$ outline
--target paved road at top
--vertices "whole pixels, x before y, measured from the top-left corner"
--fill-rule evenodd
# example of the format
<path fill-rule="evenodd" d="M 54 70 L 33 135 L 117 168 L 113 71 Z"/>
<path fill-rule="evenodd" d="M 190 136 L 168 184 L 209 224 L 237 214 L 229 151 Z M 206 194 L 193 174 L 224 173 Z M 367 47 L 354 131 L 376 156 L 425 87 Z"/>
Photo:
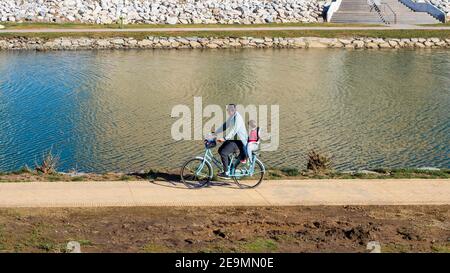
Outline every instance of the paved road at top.
<path fill-rule="evenodd" d="M 210 32 L 233 31 L 284 31 L 307 30 L 329 30 L 327 31 L 336 30 L 408 30 L 450 30 L 450 26 L 427 26 L 405 25 L 393 25 L 391 26 L 358 27 L 298 27 L 294 26 L 288 27 L 289 26 L 275 27 L 186 27 L 142 28 L 127 28 L 123 29 L 103 28 L 63 28 L 59 29 L 55 28 L 21 29 L 6 29 L 0 30 L 0 33 L 60 33 L 103 32 Z"/>
<path fill-rule="evenodd" d="M 400 179 L 372 180 L 357 179 L 353 180 L 314 180 L 264 181 L 257 189 L 245 190 L 237 188 L 234 184 L 224 185 L 215 185 L 202 189 L 190 190 L 175 182 L 150 182 L 146 181 L 132 182 L 48 182 L 0 183 L 0 207 L 87 207 L 110 206 L 282 206 L 305 205 L 450 205 L 450 179 Z"/>

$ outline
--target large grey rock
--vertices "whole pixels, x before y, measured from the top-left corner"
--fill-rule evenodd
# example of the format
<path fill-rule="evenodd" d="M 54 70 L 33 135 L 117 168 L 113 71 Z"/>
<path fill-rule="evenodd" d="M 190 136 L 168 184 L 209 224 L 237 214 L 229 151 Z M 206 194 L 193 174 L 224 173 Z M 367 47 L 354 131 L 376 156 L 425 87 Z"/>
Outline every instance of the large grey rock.
<path fill-rule="evenodd" d="M 99 39 L 101 40 L 97 40 L 96 44 L 100 47 L 107 47 L 111 45 L 111 43 L 107 40 Z"/>
<path fill-rule="evenodd" d="M 66 247 L 66 251 L 69 253 L 81 253 L 81 247 L 79 242 L 75 241 L 72 241 L 68 242 L 68 243 Z"/>
<path fill-rule="evenodd" d="M 145 40 L 139 41 L 138 44 L 139 47 L 149 47 L 153 45 L 153 41 L 146 39 Z"/>
<path fill-rule="evenodd" d="M 391 47 L 390 43 L 386 42 L 382 43 L 380 43 L 379 46 L 381 48 L 391 48 Z"/>
<path fill-rule="evenodd" d="M 189 47 L 195 48 L 199 48 L 203 46 L 198 42 L 196 41 L 190 41 L 189 45 L 191 46 Z"/>
<path fill-rule="evenodd" d="M 377 241 L 371 241 L 367 243 L 366 249 L 370 251 L 370 253 L 381 253 L 381 244 Z"/>
<path fill-rule="evenodd" d="M 355 44 L 355 48 L 364 48 L 365 44 L 365 42 L 361 40 L 355 40 L 356 41 L 353 41 L 354 46 Z"/>
<path fill-rule="evenodd" d="M 368 42 L 366 45 L 367 48 L 370 49 L 375 49 L 380 48 L 377 46 L 379 45 L 373 42 Z"/>
<path fill-rule="evenodd" d="M 178 18 L 176 17 L 167 17 L 166 22 L 168 24 L 174 25 L 178 22 Z"/>
<path fill-rule="evenodd" d="M 121 45 L 125 44 L 125 43 L 124 39 L 119 38 L 115 39 L 114 39 L 110 42 L 116 45 Z"/>
<path fill-rule="evenodd" d="M 310 48 L 327 48 L 328 46 L 328 40 L 312 38 L 307 38 L 306 41 L 307 46 Z"/>

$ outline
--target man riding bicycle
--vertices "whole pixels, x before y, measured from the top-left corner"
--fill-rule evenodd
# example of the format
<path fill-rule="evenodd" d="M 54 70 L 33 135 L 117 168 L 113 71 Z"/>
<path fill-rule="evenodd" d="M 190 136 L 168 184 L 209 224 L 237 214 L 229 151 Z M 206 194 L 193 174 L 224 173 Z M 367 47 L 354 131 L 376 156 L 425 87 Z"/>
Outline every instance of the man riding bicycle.
<path fill-rule="evenodd" d="M 265 166 L 258 157 L 257 153 L 259 141 L 259 128 L 254 120 L 249 120 L 249 125 L 252 129 L 248 134 L 242 116 L 237 112 L 235 103 L 226 106 L 228 117 L 227 121 L 217 130 L 217 133 L 224 133 L 225 137 L 221 138 L 213 132 L 207 135 L 204 142 L 205 149 L 203 156 L 197 156 L 188 160 L 184 163 L 180 173 L 181 181 L 189 188 L 199 188 L 209 185 L 214 176 L 214 169 L 213 165 L 222 172 L 218 175 L 224 179 L 233 179 L 236 184 L 241 188 L 247 189 L 256 187 L 263 181 L 266 170 Z M 212 151 L 217 142 L 223 143 L 219 149 L 221 160 L 215 158 Z M 238 164 L 251 155 L 251 159 L 242 166 Z M 249 143 L 254 144 L 248 147 L 248 155 L 244 149 Z M 239 153 L 238 158 L 234 155 Z M 232 157 L 233 162 L 230 161 Z"/>
<path fill-rule="evenodd" d="M 220 177 L 226 178 L 229 176 L 229 172 L 228 168 L 229 164 L 229 155 L 239 150 L 239 158 L 241 161 L 246 159 L 246 155 L 244 147 L 247 145 L 248 136 L 244 121 L 241 115 L 237 111 L 235 104 L 229 104 L 226 109 L 229 117 L 225 123 L 216 132 L 216 134 L 226 131 L 227 133 L 225 137 L 216 139 L 219 142 L 224 142 L 221 146 L 218 151 L 221 157 L 224 172 L 217 175 Z"/>

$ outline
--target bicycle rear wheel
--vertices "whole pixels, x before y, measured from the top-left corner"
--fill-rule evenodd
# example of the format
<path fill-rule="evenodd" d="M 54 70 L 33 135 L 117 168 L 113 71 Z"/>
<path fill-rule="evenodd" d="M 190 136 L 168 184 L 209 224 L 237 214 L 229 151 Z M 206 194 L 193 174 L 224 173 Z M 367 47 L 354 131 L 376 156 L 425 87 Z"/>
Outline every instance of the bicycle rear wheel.
<path fill-rule="evenodd" d="M 248 176 L 238 177 L 233 176 L 233 178 L 236 184 L 242 189 L 248 189 L 257 187 L 263 180 L 264 178 L 265 173 L 265 169 L 262 163 L 258 160 L 256 160 L 254 168 L 254 171 L 252 176 Z"/>
<path fill-rule="evenodd" d="M 181 172 L 181 180 L 185 185 L 186 187 L 191 188 L 200 188 L 206 186 L 210 182 L 212 175 L 212 169 L 210 165 L 203 161 L 204 160 L 199 158 L 195 158 L 187 161 L 183 166 Z"/>

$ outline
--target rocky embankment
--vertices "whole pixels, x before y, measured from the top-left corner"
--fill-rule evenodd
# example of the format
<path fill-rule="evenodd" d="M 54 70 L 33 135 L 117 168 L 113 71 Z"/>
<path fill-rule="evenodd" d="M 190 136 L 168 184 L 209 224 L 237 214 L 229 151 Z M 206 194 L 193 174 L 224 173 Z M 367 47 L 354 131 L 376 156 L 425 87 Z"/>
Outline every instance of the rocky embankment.
<path fill-rule="evenodd" d="M 323 22 L 323 11 L 326 1 L 322 0 L 0 0 L 0 22 L 22 22 L 26 21 L 39 22 L 74 22 L 104 24 L 116 23 L 122 18 L 127 23 L 168 24 L 250 24 L 300 22 Z"/>
<path fill-rule="evenodd" d="M 173 37 L 150 37 L 140 40 L 132 38 L 58 38 L 54 39 L 30 38 L 0 38 L 0 50 L 88 50 L 111 49 L 203 49 L 250 48 L 338 48 L 361 49 L 372 49 L 423 48 L 450 48 L 450 39 L 428 38 L 395 39 L 367 38 L 345 38 L 347 39 L 306 37 L 290 38 L 272 37 L 258 38 L 250 37 L 230 38 Z"/>

